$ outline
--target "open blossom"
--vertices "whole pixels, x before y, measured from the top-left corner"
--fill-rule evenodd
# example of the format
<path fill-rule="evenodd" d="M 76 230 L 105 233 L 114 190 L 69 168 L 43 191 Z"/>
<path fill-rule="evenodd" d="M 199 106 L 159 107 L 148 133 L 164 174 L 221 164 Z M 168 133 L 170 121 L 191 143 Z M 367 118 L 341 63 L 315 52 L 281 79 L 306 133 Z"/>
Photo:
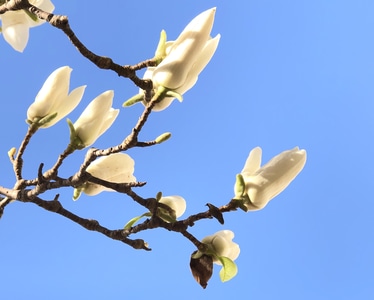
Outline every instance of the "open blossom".
<path fill-rule="evenodd" d="M 2 32 L 6 41 L 16 50 L 22 53 L 27 44 L 29 36 L 29 28 L 43 24 L 46 21 L 36 18 L 36 16 L 34 20 L 23 10 L 19 10 L 15 11 L 8 11 L 1 15 L 2 27 Z M 54 6 L 50 0 L 29 0 L 30 4 L 31 4 L 45 11 L 50 13 L 54 11 Z"/>
<path fill-rule="evenodd" d="M 175 211 L 176 217 L 177 218 L 181 216 L 182 216 L 186 209 L 186 203 L 185 199 L 180 196 L 175 196 L 170 196 L 162 197 L 159 202 L 164 204 L 168 206 Z"/>
<path fill-rule="evenodd" d="M 201 242 L 208 245 L 210 251 L 214 253 L 219 256 L 227 257 L 233 261 L 239 256 L 240 252 L 239 245 L 232 241 L 234 237 L 234 233 L 229 230 L 223 230 L 217 232 L 214 234 L 203 238 Z M 219 260 L 213 257 L 213 261 L 217 264 L 222 264 Z"/>
<path fill-rule="evenodd" d="M 144 75 L 143 79 L 152 79 L 155 91 L 160 85 L 182 95 L 194 86 L 197 81 L 198 76 L 208 63 L 214 54 L 218 45 L 220 38 L 219 34 L 215 38 L 211 38 L 210 34 L 213 25 L 216 8 L 212 8 L 203 12 L 194 18 L 185 28 L 175 41 L 170 41 L 166 43 L 166 56 L 162 62 L 156 67 L 149 67 Z M 155 111 L 160 111 L 168 107 L 174 99 L 174 97 L 166 97 L 161 102 L 157 103 L 153 109 Z"/>
<path fill-rule="evenodd" d="M 81 86 L 75 89 L 69 94 L 70 76 L 72 69 L 68 65 L 57 69 L 53 72 L 49 76 L 38 93 L 33 104 L 28 108 L 27 115 L 28 121 L 32 123 L 36 122 L 40 119 L 53 114 L 57 113 L 56 117 L 47 123 L 39 127 L 46 128 L 52 126 L 72 111 L 80 102 L 86 86 Z"/>
<path fill-rule="evenodd" d="M 116 153 L 108 156 L 104 156 L 99 158 L 89 165 L 86 171 L 95 177 L 105 180 L 109 182 L 120 183 L 124 183 L 135 182 L 136 178 L 133 176 L 134 168 L 135 163 L 133 159 L 128 155 L 124 153 Z M 82 188 L 82 191 L 86 194 L 91 196 L 96 195 L 104 191 L 113 191 L 113 190 L 100 185 L 89 182 L 86 182 Z"/>
<path fill-rule="evenodd" d="M 244 202 L 244 204 L 248 210 L 259 210 L 266 206 L 268 202 L 284 190 L 299 173 L 304 167 L 306 160 L 306 151 L 297 147 L 283 152 L 272 158 L 268 163 L 261 167 L 260 168 L 261 162 L 262 151 L 260 147 L 256 147 L 251 151 L 243 169 L 241 173 L 244 179 L 245 185 L 245 194 L 249 197 L 249 201 Z"/>
<path fill-rule="evenodd" d="M 111 108 L 114 94 L 113 90 L 108 90 L 97 97 L 89 104 L 78 119 L 73 125 L 75 130 L 76 134 L 84 145 L 86 147 L 92 145 L 96 140 L 99 137 L 112 125 L 119 113 L 119 109 L 115 109 Z"/>

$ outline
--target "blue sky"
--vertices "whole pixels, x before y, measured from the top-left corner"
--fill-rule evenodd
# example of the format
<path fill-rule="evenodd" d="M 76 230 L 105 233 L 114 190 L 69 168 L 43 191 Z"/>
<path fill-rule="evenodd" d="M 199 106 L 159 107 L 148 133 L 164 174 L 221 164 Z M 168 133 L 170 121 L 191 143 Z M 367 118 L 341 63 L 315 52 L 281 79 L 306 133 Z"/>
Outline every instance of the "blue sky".
<path fill-rule="evenodd" d="M 138 298 L 219 299 L 244 296 L 253 299 L 369 299 L 374 296 L 373 172 L 374 84 L 374 1 L 294 1 L 186 1 L 112 1 L 106 8 L 98 1 L 54 1 L 55 13 L 68 15 L 72 28 L 89 49 L 98 54 L 108 56 L 120 64 L 134 64 L 153 55 L 161 29 L 165 29 L 170 40 L 176 38 L 185 25 L 200 12 L 216 5 L 216 18 L 212 34 L 222 34 L 217 52 L 193 89 L 185 94 L 183 103 L 174 102 L 167 110 L 153 114 L 141 135 L 142 140 L 149 140 L 168 130 L 173 133 L 172 139 L 156 147 L 129 150 L 129 154 L 135 159 L 135 176 L 148 184 L 136 192 L 145 197 L 152 197 L 160 190 L 165 195 L 181 194 L 187 201 L 186 215 L 204 211 L 206 202 L 222 205 L 231 200 L 236 173 L 241 171 L 250 149 L 262 146 L 264 162 L 282 151 L 298 146 L 307 150 L 308 158 L 305 168 L 290 186 L 261 211 L 248 213 L 240 212 L 226 214 L 224 227 L 214 220 L 198 222 L 190 231 L 199 239 L 223 229 L 232 229 L 242 252 L 237 260 L 239 274 L 227 283 L 220 283 L 217 266 L 205 291 L 192 278 L 189 268 L 189 256 L 195 250 L 192 244 L 177 234 L 160 229 L 139 234 L 153 248 L 152 252 L 138 251 L 94 232 L 88 232 L 70 221 L 47 212 L 31 204 L 15 203 L 8 206 L 0 223 L 0 246 L 2 257 L 0 272 L 3 299 L 125 299 Z M 0 186 L 13 187 L 14 179 L 6 151 L 18 146 L 26 131 L 26 112 L 47 76 L 58 67 L 68 65 L 72 68 L 71 88 L 87 84 L 83 100 L 69 118 L 75 120 L 94 97 L 108 89 L 115 90 L 114 107 L 119 109 L 123 101 L 137 93 L 137 87 L 110 71 L 100 70 L 79 55 L 62 32 L 46 24 L 31 30 L 28 46 L 22 54 L 15 52 L 0 36 L 0 75 L 3 101 L 0 158 L 2 169 Z M 110 193 L 103 193 L 95 197 L 82 196 L 76 203 L 71 200 L 72 189 L 63 189 L 60 198 L 65 207 L 84 217 L 96 219 L 109 228 L 120 228 L 131 218 L 144 212 L 128 198 Z M 51 166 L 68 142 L 68 127 L 62 120 L 50 129 L 40 131 L 32 140 L 25 158 L 25 176 L 33 179 L 40 163 Z M 142 110 L 141 104 L 122 110 L 115 124 L 94 146 L 105 148 L 120 142 L 130 131 Z M 60 171 L 65 177 L 76 171 L 84 155 L 84 151 L 69 158 Z"/>

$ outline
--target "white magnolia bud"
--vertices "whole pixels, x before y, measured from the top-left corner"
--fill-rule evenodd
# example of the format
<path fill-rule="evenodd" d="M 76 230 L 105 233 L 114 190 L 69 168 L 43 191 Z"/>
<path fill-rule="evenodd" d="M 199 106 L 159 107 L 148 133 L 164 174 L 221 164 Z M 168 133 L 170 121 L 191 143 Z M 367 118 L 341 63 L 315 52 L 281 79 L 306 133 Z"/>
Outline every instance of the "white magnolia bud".
<path fill-rule="evenodd" d="M 201 242 L 208 245 L 210 251 L 211 251 L 218 256 L 226 257 L 234 261 L 238 257 L 240 253 L 240 249 L 238 244 L 234 243 L 232 240 L 234 237 L 234 233 L 229 230 L 223 230 L 217 232 L 214 234 L 203 238 Z M 213 257 L 213 261 L 217 264 L 221 264 L 219 260 Z"/>
<path fill-rule="evenodd" d="M 96 140 L 99 137 L 112 125 L 119 113 L 119 109 L 114 109 L 111 107 L 112 105 L 114 93 L 111 89 L 101 94 L 92 101 L 86 108 L 74 124 L 75 131 L 76 135 L 80 138 L 81 142 L 87 147 L 93 144 Z"/>
<path fill-rule="evenodd" d="M 303 168 L 306 162 L 306 151 L 297 147 L 283 152 L 271 159 L 268 163 L 261 167 L 260 168 L 261 162 L 262 151 L 260 147 L 255 147 L 250 153 L 243 169 L 241 173 L 245 182 L 245 192 L 249 199 L 250 200 L 243 203 L 249 210 L 259 210 L 266 206 L 268 202 L 284 190 L 300 172 Z"/>
<path fill-rule="evenodd" d="M 23 52 L 23 51 L 27 44 L 29 36 L 29 28 L 43 24 L 45 21 L 37 18 L 36 16 L 32 19 L 25 11 L 21 10 L 15 11 L 8 11 L 1 15 L 2 31 L 4 38 L 16 51 Z M 39 8 L 47 12 L 53 12 L 54 6 L 50 0 L 29 0 L 30 4 L 34 5 Z"/>
<path fill-rule="evenodd" d="M 57 69 L 51 73 L 36 96 L 35 100 L 28 109 L 27 116 L 29 123 L 33 123 L 47 116 L 57 113 L 56 117 L 47 123 L 43 124 L 40 128 L 47 128 L 53 125 L 70 113 L 80 102 L 86 86 L 81 86 L 75 89 L 69 94 L 70 77 L 72 69 L 68 65 Z"/>
<path fill-rule="evenodd" d="M 208 63 L 214 54 L 219 43 L 220 35 L 218 35 L 214 38 L 209 37 L 213 26 L 216 7 L 203 12 L 194 18 L 185 28 L 175 41 L 168 41 L 166 44 L 166 56 L 162 62 L 156 67 L 149 67 L 145 73 L 143 78 L 153 80 L 154 90 L 157 91 L 158 87 L 162 86 L 179 94 L 182 95 L 194 86 L 197 81 L 198 76 Z M 153 109 L 155 111 L 160 111 L 168 107 L 174 99 L 174 97 L 165 97 L 162 101 L 156 104 Z"/>

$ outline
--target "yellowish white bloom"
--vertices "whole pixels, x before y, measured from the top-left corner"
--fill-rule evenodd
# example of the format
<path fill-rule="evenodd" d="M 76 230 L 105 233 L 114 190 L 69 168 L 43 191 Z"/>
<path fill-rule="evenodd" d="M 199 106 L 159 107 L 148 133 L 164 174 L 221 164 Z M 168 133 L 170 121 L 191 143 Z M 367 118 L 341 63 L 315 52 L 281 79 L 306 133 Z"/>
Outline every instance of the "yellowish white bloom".
<path fill-rule="evenodd" d="M 208 245 L 209 250 L 218 256 L 222 257 L 226 257 L 234 261 L 238 257 L 240 253 L 240 249 L 238 244 L 232 241 L 234 237 L 234 233 L 229 230 L 224 230 L 216 232 L 215 234 L 203 238 L 201 242 Z M 217 264 L 221 265 L 221 263 L 218 259 L 213 256 L 213 262 Z"/>
<path fill-rule="evenodd" d="M 111 108 L 113 100 L 114 92 L 113 90 L 108 90 L 97 97 L 89 104 L 78 119 L 74 124 L 75 133 L 79 138 L 86 148 L 87 147 L 93 144 L 96 140 L 99 137 L 112 125 L 119 113 L 119 109 L 115 109 Z"/>
<path fill-rule="evenodd" d="M 135 182 L 136 178 L 133 176 L 134 168 L 135 163 L 133 159 L 128 155 L 124 153 L 116 153 L 108 156 L 104 156 L 99 158 L 89 165 L 86 171 L 95 177 L 111 182 L 116 183 L 126 183 Z M 96 195 L 104 191 L 113 191 L 113 190 L 100 185 L 88 182 L 83 185 L 80 190 L 86 194 L 92 196 Z"/>
<path fill-rule="evenodd" d="M 22 53 L 27 44 L 29 36 L 29 28 L 43 24 L 46 21 L 36 18 L 36 16 L 34 20 L 23 10 L 16 11 L 9 11 L 1 15 L 2 27 L 2 32 L 6 41 L 16 50 Z M 50 13 L 54 11 L 54 6 L 50 0 L 29 0 L 30 4 L 31 4 L 45 11 Z"/>
<path fill-rule="evenodd" d="M 215 38 L 211 38 L 210 34 L 213 25 L 216 8 L 212 8 L 203 12 L 194 18 L 185 28 L 175 41 L 170 41 L 166 43 L 166 56 L 160 64 L 156 67 L 149 67 L 145 73 L 143 79 L 152 79 L 155 92 L 161 86 L 173 91 L 180 95 L 182 95 L 194 86 L 198 79 L 198 76 L 209 62 L 214 54 L 218 45 L 220 38 L 219 33 Z M 157 103 L 153 109 L 155 111 L 160 111 L 168 107 L 174 99 L 174 97 L 166 97 L 161 102 Z"/>
<path fill-rule="evenodd" d="M 47 123 L 39 127 L 46 128 L 52 126 L 72 111 L 80 102 L 86 86 L 81 86 L 75 89 L 69 94 L 70 77 L 72 69 L 68 65 L 57 69 L 53 72 L 49 76 L 38 93 L 33 104 L 28 108 L 27 115 L 29 123 L 34 123 L 43 118 L 57 113 L 56 117 Z"/>
<path fill-rule="evenodd" d="M 245 184 L 245 194 L 250 198 L 243 202 L 248 210 L 259 210 L 266 206 L 268 202 L 284 190 L 299 173 L 303 168 L 306 162 L 306 152 L 303 148 L 301 151 L 298 147 L 283 152 L 272 158 L 268 163 L 261 167 L 260 168 L 261 163 L 262 151 L 260 147 L 255 147 L 250 153 L 241 174 L 243 177 Z"/>
<path fill-rule="evenodd" d="M 168 206 L 175 211 L 176 217 L 177 218 L 181 216 L 182 216 L 186 209 L 186 203 L 185 199 L 180 196 L 174 195 L 175 196 L 170 196 L 162 197 L 159 202 L 164 204 Z"/>

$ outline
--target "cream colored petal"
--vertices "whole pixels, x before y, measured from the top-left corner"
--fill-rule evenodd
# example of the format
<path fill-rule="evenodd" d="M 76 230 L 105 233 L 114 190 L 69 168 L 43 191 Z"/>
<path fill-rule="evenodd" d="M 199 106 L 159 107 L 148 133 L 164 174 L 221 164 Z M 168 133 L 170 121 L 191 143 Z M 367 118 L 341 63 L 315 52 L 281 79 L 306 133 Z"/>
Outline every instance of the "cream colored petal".
<path fill-rule="evenodd" d="M 190 69 L 200 54 L 210 36 L 210 32 L 214 23 L 215 7 L 200 14 L 191 21 L 186 27 L 174 43 L 170 50 L 170 52 L 162 62 L 158 65 L 153 74 L 153 80 L 156 85 L 161 85 L 171 89 L 176 89 L 182 86 L 185 82 Z"/>
<path fill-rule="evenodd" d="M 27 21 L 28 16 L 24 13 L 19 11 L 10 11 L 2 15 L 2 32 L 6 41 L 16 50 L 22 53 L 27 44 L 29 35 L 29 27 Z"/>
<path fill-rule="evenodd" d="M 206 66 L 209 62 L 213 56 L 218 46 L 220 38 L 220 37 L 219 33 L 216 37 L 207 41 L 202 51 L 198 57 L 196 62 L 194 63 L 189 72 L 186 78 L 186 80 L 184 84 L 179 88 L 176 90 L 181 94 L 183 94 L 193 87 L 196 83 L 198 79 L 198 76 Z"/>
<path fill-rule="evenodd" d="M 253 206 L 251 210 L 260 209 L 267 205 L 267 203 L 284 190 L 300 172 L 304 167 L 306 160 L 306 150 L 300 150 L 297 148 L 283 152 L 272 159 L 265 165 L 258 170 L 253 176 L 245 179 L 246 183 L 247 193 L 251 201 Z"/>
<path fill-rule="evenodd" d="M 90 165 L 87 169 L 87 172 L 96 177 L 106 180 L 115 176 L 122 174 L 133 173 L 135 163 L 133 159 L 128 155 L 124 153 L 116 153 L 108 156 L 104 156 L 99 158 L 92 163 Z"/>
<path fill-rule="evenodd" d="M 92 101 L 91 102 L 82 113 L 78 119 L 74 124 L 75 129 L 77 134 L 85 145 L 86 146 L 90 145 L 98 138 L 101 133 L 101 128 L 106 121 L 108 113 L 113 109 L 111 108 L 114 92 L 111 90 L 105 92 L 101 94 Z"/>
<path fill-rule="evenodd" d="M 129 155 L 122 153 L 116 153 L 108 156 L 101 157 L 93 162 L 87 169 L 87 172 L 94 176 L 107 181 L 118 183 L 134 182 L 137 180 L 133 175 L 135 162 Z M 86 183 L 83 192 L 89 195 L 95 195 L 103 191 L 112 191 L 112 190 L 96 184 L 90 183 Z"/>
<path fill-rule="evenodd" d="M 103 93 L 98 96 L 93 100 L 92 100 L 82 113 L 74 125 L 77 125 L 77 127 L 85 123 L 91 122 L 93 120 L 100 120 L 104 118 L 109 110 L 110 110 L 114 93 L 112 90 Z"/>
<path fill-rule="evenodd" d="M 99 185 L 88 182 L 89 183 L 86 183 L 84 188 L 83 191 L 86 194 L 90 196 L 93 196 L 98 194 L 104 191 L 108 190 L 104 187 Z M 114 190 L 109 190 L 111 191 L 113 191 Z"/>
<path fill-rule="evenodd" d="M 83 96 L 86 86 L 80 86 L 72 91 L 64 100 L 64 101 L 61 105 L 57 110 L 58 113 L 55 119 L 53 119 L 50 123 L 46 124 L 48 126 L 43 126 L 44 128 L 52 126 L 66 116 L 75 109 L 80 102 Z"/>
<path fill-rule="evenodd" d="M 168 206 L 174 210 L 177 218 L 181 216 L 182 216 L 186 209 L 186 203 L 185 199 L 180 196 L 168 196 L 166 197 L 162 197 L 159 202 L 164 204 Z"/>
<path fill-rule="evenodd" d="M 239 245 L 233 242 L 232 240 L 234 236 L 233 232 L 229 230 L 223 230 L 215 233 L 214 235 L 208 236 L 202 239 L 202 243 L 204 243 L 211 246 L 213 251 L 219 256 L 224 256 L 229 258 L 234 261 L 239 255 L 240 251 Z M 214 263 L 221 264 L 219 260 L 215 259 L 214 258 Z"/>
<path fill-rule="evenodd" d="M 253 174 L 259 169 L 261 165 L 262 155 L 262 149 L 259 147 L 255 147 L 257 148 L 252 149 L 246 161 L 243 169 L 241 172 L 244 178 Z"/>
<path fill-rule="evenodd" d="M 240 254 L 240 250 L 239 245 L 233 242 L 234 234 L 231 230 L 223 230 L 216 233 L 216 234 L 221 237 L 226 241 L 226 243 L 224 251 L 221 252 L 221 256 L 224 256 L 230 258 L 231 260 L 235 260 L 239 255 Z"/>
<path fill-rule="evenodd" d="M 105 119 L 104 119 L 101 127 L 99 132 L 99 136 L 98 137 L 100 136 L 111 127 L 112 123 L 113 124 L 119 113 L 119 109 L 115 109 L 111 108 L 110 109 L 107 114 Z"/>
<path fill-rule="evenodd" d="M 152 110 L 155 111 L 161 111 L 165 109 L 171 105 L 171 103 L 176 99 L 172 97 L 166 97 L 160 102 L 155 104 L 155 105 Z"/>
<path fill-rule="evenodd" d="M 29 108 L 27 112 L 27 116 L 29 120 L 33 120 L 36 117 L 43 117 L 49 114 L 56 112 L 64 102 L 68 94 L 70 79 L 70 74 L 72 70 L 69 66 L 65 66 L 55 70 L 55 71 L 51 73 L 44 83 L 42 87 L 38 93 L 33 104 Z"/>

